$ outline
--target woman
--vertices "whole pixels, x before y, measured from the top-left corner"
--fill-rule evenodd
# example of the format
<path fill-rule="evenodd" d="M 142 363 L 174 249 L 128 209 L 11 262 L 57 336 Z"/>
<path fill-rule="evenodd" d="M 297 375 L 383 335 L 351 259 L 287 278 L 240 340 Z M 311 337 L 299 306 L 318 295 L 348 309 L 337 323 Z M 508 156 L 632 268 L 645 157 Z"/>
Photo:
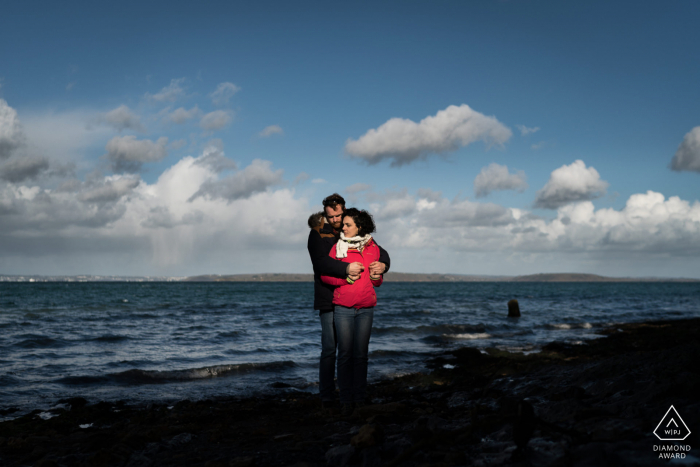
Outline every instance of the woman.
<path fill-rule="evenodd" d="M 370 275 L 370 264 L 379 259 L 380 251 L 371 235 L 375 230 L 375 224 L 370 214 L 363 210 L 351 208 L 343 213 L 342 230 L 339 240 L 331 250 L 329 256 L 349 263 L 360 262 L 365 268 L 358 279 L 353 281 L 350 277 L 343 279 L 330 276 L 321 276 L 322 282 L 335 286 L 333 301 L 335 306 L 334 319 L 337 337 L 338 353 L 337 371 L 342 415 L 350 415 L 355 407 L 364 405 L 367 382 L 368 349 L 373 319 L 373 308 L 377 302 L 374 287 L 380 286 L 383 280 L 382 276 L 375 277 Z"/>

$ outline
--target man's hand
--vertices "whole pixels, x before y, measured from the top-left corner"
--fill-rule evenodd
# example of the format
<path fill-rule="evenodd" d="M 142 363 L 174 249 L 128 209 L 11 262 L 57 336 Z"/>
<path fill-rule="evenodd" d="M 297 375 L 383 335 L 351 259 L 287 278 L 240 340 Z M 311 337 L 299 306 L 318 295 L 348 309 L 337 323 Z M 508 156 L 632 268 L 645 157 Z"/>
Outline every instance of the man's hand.
<path fill-rule="evenodd" d="M 383 274 L 386 269 L 386 265 L 385 264 L 381 262 L 376 261 L 372 263 L 371 263 L 369 267 L 370 269 L 370 274 L 373 276 L 378 276 Z"/>
<path fill-rule="evenodd" d="M 351 277 L 354 280 L 359 279 L 360 274 L 364 271 L 364 267 L 362 263 L 358 262 L 353 262 L 355 263 L 351 263 L 347 266 L 346 271 L 347 275 Z"/>

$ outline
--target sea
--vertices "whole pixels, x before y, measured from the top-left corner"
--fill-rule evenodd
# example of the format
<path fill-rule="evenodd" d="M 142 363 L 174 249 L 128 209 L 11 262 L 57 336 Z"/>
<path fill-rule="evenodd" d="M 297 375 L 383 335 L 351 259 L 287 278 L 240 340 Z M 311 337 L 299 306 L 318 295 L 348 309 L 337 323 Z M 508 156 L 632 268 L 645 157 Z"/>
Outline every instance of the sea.
<path fill-rule="evenodd" d="M 129 404 L 170 403 L 185 399 L 193 400 L 318 391 L 318 366 L 321 330 L 318 312 L 313 310 L 313 284 L 301 282 L 33 282 L 0 283 L 0 421 L 15 418 L 36 409 L 47 410 L 69 397 L 84 397 L 90 402 L 122 400 Z M 456 347 L 494 348 L 529 353 L 554 340 L 577 344 L 600 337 L 599 330 L 616 324 L 652 320 L 700 317 L 700 282 L 551 283 L 479 282 L 419 283 L 389 282 L 376 289 L 378 298 L 370 344 L 369 381 L 375 381 L 415 372 L 427 372 L 426 360 Z M 518 299 L 522 317 L 507 318 L 507 301 Z"/>

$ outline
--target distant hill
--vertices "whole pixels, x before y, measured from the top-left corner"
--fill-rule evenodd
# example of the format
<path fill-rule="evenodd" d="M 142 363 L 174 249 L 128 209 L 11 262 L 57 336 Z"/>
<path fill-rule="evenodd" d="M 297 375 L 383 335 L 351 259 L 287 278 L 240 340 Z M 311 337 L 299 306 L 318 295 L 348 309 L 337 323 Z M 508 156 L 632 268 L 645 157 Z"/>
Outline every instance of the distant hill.
<path fill-rule="evenodd" d="M 700 282 L 700 279 L 666 278 L 622 278 L 608 277 L 592 274 L 566 273 L 552 273 L 515 276 L 464 275 L 454 274 L 442 274 L 434 273 L 430 274 L 389 272 L 385 276 L 385 281 L 390 282 L 638 282 L 642 281 L 657 282 Z M 194 276 L 183 279 L 184 281 L 201 282 L 313 282 L 313 274 L 261 273 L 263 274 L 207 275 Z"/>

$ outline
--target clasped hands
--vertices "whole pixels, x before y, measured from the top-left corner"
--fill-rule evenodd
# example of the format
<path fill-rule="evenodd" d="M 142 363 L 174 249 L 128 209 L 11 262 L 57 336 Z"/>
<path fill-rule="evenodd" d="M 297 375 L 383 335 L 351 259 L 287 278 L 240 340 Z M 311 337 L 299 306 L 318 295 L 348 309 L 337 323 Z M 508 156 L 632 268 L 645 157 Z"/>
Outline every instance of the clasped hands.
<path fill-rule="evenodd" d="M 363 264 L 359 262 L 355 262 L 349 264 L 346 269 L 346 273 L 351 280 L 355 281 L 359 279 L 361 274 L 365 269 Z M 370 276 L 377 277 L 383 274 L 386 269 L 386 266 L 383 262 L 376 261 L 369 264 Z"/>

